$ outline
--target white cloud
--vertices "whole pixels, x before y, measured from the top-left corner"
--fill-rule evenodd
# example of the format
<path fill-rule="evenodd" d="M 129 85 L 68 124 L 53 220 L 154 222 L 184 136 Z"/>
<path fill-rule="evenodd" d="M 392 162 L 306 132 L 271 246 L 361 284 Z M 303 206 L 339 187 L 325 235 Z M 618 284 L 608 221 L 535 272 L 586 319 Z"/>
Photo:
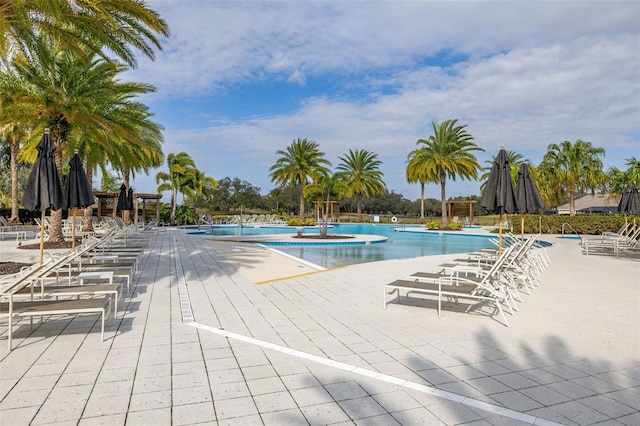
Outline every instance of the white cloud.
<path fill-rule="evenodd" d="M 170 1 L 149 1 L 168 20 L 173 34 L 155 63 L 143 60 L 129 78 L 155 83 L 160 93 L 151 101 L 169 103 L 175 97 L 202 97 L 275 80 L 303 87 L 314 77 L 328 75 L 344 84 L 344 94 L 325 93 L 305 99 L 295 111 L 274 115 L 265 104 L 264 113 L 233 121 L 212 121 L 199 128 L 166 128 L 167 152 L 185 150 L 217 177 L 238 176 L 268 190 L 267 169 L 274 161 L 276 152 L 298 137 L 315 139 L 333 162 L 349 148 L 364 148 L 380 153 L 391 188 L 404 187 L 402 163 L 418 138 L 429 136 L 432 120 L 459 118 L 487 152 L 478 156 L 481 162 L 493 156 L 501 144 L 524 153 L 533 161 L 539 161 L 548 144 L 581 138 L 607 148 L 618 157 L 639 156 L 640 112 L 640 5 L 635 2 L 376 2 L 243 2 Z M 359 98 L 348 97 L 349 89 L 356 87 L 365 95 Z"/>

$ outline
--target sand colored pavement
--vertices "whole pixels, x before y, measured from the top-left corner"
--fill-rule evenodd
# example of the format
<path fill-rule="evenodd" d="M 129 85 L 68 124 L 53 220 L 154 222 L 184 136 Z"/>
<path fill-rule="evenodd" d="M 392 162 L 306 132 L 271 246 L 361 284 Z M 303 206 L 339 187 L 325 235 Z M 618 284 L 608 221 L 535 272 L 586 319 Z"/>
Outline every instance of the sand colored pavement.
<path fill-rule="evenodd" d="M 157 424 L 281 425 L 286 424 L 483 425 L 554 424 L 577 425 L 603 424 L 640 425 L 640 258 L 584 255 L 577 241 L 547 237 L 555 244 L 547 250 L 552 263 L 542 276 L 542 282 L 517 304 L 518 311 L 508 317 L 511 327 L 505 327 L 490 305 L 479 305 L 467 312 L 454 304 L 446 304 L 439 320 L 432 301 L 403 296 L 384 306 L 384 285 L 418 270 L 429 271 L 459 254 L 368 263 L 324 271 L 311 270 L 264 247 L 215 242 L 177 230 L 161 230 L 151 242 L 133 281 L 134 291 L 124 299 L 118 317 L 109 321 L 106 341 L 100 341 L 98 320 L 87 316 L 58 317 L 30 327 L 28 321 L 18 322 L 14 350 L 8 353 L 5 340 L 0 340 L 0 424 L 146 425 Z M 0 245 L 3 255 L 12 251 L 8 246 Z M 0 329 L 3 334 L 7 326 L 4 318 Z"/>

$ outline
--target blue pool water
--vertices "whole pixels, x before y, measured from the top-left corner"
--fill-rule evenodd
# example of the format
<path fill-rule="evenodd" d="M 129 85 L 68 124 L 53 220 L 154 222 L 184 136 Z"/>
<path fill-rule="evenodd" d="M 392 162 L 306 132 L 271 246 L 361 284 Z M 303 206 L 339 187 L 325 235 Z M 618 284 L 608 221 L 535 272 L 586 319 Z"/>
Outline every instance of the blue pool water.
<path fill-rule="evenodd" d="M 345 244 L 327 245 L 278 245 L 272 247 L 280 251 L 318 265 L 329 268 L 368 262 L 394 259 L 411 258 L 423 256 L 469 252 L 487 248 L 495 248 L 494 244 L 489 241 L 493 236 L 482 236 L 457 233 L 434 233 L 418 232 L 408 232 L 412 229 L 408 226 L 403 233 L 394 231 L 392 225 L 370 224 L 338 224 L 329 229 L 329 234 L 361 234 L 380 235 L 388 238 L 387 242 L 364 245 L 349 245 Z M 235 235 L 296 234 L 296 227 L 244 227 L 212 226 L 209 235 Z M 303 230 L 305 234 L 320 232 L 317 228 L 310 227 Z"/>
<path fill-rule="evenodd" d="M 563 236 L 559 236 L 556 238 L 565 239 L 570 239 L 581 240 L 581 237 L 578 235 L 561 235 Z"/>

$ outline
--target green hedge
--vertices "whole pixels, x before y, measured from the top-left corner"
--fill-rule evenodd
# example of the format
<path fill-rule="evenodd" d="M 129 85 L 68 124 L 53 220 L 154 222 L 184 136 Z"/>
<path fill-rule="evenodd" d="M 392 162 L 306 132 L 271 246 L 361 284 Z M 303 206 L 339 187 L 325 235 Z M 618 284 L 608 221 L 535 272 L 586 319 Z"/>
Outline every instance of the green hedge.
<path fill-rule="evenodd" d="M 616 232 L 625 224 L 625 217 L 622 215 L 607 215 L 587 214 L 574 216 L 560 215 L 524 215 L 524 233 L 537 233 L 541 230 L 542 233 L 561 234 L 563 225 L 565 225 L 565 234 L 571 234 L 576 232 L 581 235 L 598 235 L 604 232 Z M 521 215 L 508 215 L 508 219 L 514 232 L 520 232 L 521 224 Z M 640 224 L 640 217 L 636 217 L 636 221 Z M 634 217 L 629 217 L 626 219 L 632 221 Z"/>

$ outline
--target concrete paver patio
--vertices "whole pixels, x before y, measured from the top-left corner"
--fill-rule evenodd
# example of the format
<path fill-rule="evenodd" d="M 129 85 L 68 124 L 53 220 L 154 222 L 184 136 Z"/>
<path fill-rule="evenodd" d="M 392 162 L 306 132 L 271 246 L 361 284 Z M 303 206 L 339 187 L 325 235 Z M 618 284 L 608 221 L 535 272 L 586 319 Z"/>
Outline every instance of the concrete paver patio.
<path fill-rule="evenodd" d="M 162 229 L 151 242 L 134 279 L 132 295 L 123 299 L 118 317 L 108 321 L 107 339 L 102 343 L 96 316 L 56 317 L 30 327 L 28 321 L 19 322 L 12 351 L 8 353 L 5 340 L 0 341 L 0 424 L 119 425 L 250 424 L 386 424 L 568 424 L 640 424 L 640 262 L 637 258 L 583 255 L 577 241 L 552 238 L 555 245 L 547 249 L 553 263 L 543 275 L 543 282 L 518 304 L 519 311 L 508 317 L 511 327 L 504 327 L 488 305 L 467 313 L 445 308 L 439 321 L 432 302 L 406 298 L 383 309 L 383 285 L 415 271 L 433 271 L 435 266 L 460 255 L 437 256 L 370 263 L 296 276 L 288 272 L 292 261 L 264 249 L 249 248 L 252 257 L 240 257 L 243 245 L 225 246 L 179 230 Z M 287 278 L 256 286 L 254 275 L 262 268 L 282 271 Z M 2 244 L 2 256 L 11 251 Z M 5 318 L 0 325 L 6 333 Z"/>

